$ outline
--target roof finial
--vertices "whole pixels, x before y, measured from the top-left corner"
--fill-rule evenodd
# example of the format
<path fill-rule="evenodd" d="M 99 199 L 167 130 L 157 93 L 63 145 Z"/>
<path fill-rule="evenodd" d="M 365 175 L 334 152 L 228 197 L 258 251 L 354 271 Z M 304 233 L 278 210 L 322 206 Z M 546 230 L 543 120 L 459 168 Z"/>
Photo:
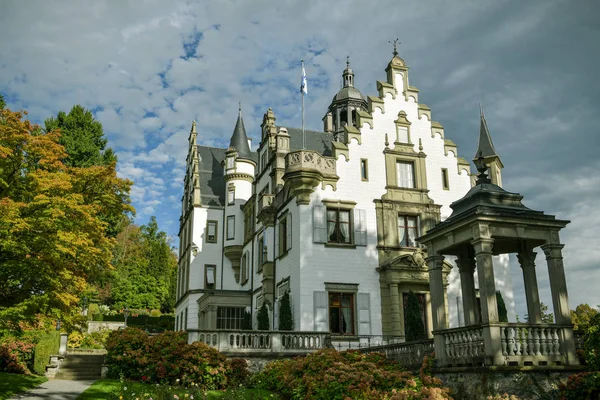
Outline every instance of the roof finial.
<path fill-rule="evenodd" d="M 477 177 L 476 184 L 491 183 L 491 181 L 486 173 L 488 169 L 488 167 L 486 163 L 485 164 L 485 159 L 483 155 L 481 149 L 478 153 L 478 157 L 474 160 L 475 165 L 479 173 Z"/>
<path fill-rule="evenodd" d="M 391 41 L 388 42 L 391 44 L 393 44 L 393 55 L 394 57 L 398 56 L 397 45 L 401 43 L 397 37 L 395 40 Z"/>
<path fill-rule="evenodd" d="M 484 113 L 484 109 L 482 104 L 480 100 L 479 104 L 480 110 L 480 116 L 481 118 L 485 118 Z"/>
<path fill-rule="evenodd" d="M 242 115 L 242 111 L 241 100 L 239 102 L 239 112 L 238 114 L 240 118 Z"/>
<path fill-rule="evenodd" d="M 350 68 L 350 60 L 348 55 L 347 57 L 347 62 L 346 60 L 347 68 Z"/>

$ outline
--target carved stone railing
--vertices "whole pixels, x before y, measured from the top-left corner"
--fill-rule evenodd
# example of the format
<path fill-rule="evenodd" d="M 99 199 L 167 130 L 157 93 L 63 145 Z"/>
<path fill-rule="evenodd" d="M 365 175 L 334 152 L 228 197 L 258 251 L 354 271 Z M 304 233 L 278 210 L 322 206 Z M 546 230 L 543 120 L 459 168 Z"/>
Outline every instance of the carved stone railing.
<path fill-rule="evenodd" d="M 357 336 L 332 336 L 331 341 L 334 348 L 339 351 L 359 349 L 358 350 L 391 344 L 401 343 L 404 342 L 404 338 L 396 336 L 370 335 L 359 335 Z"/>
<path fill-rule="evenodd" d="M 211 330 L 209 331 L 200 331 L 190 332 L 193 336 L 193 341 L 200 341 L 222 352 L 229 353 L 238 353 L 242 354 L 247 353 L 282 352 L 305 353 L 310 353 L 325 347 L 329 340 L 329 332 L 301 332 L 267 331 Z"/>
<path fill-rule="evenodd" d="M 314 151 L 306 150 L 303 150 L 290 153 L 286 156 L 286 172 L 291 172 L 303 170 L 304 171 L 312 171 L 321 173 L 324 176 L 329 176 L 336 175 L 336 160 L 331 157 L 325 157 Z"/>
<path fill-rule="evenodd" d="M 483 363 L 485 353 L 484 348 L 483 329 L 479 326 L 470 326 L 446 330 L 442 332 L 445 344 L 445 352 L 446 358 L 451 365 L 477 365 Z"/>
<path fill-rule="evenodd" d="M 424 357 L 429 355 L 434 352 L 434 342 L 431 338 L 426 340 L 397 343 L 390 343 L 382 345 L 362 348 L 358 350 L 363 353 L 378 352 L 385 354 L 387 358 L 398 362 L 407 368 L 415 370 L 419 368 L 423 361 Z"/>
<path fill-rule="evenodd" d="M 521 366 L 573 365 L 579 364 L 578 358 L 574 356 L 575 342 L 571 326 L 565 326 L 550 324 L 502 323 L 498 324 L 480 325 L 443 330 L 435 332 L 436 338 L 443 338 L 438 343 L 444 349 L 436 349 L 436 354 L 442 355 L 438 359 L 438 366 L 486 366 L 490 365 Z"/>

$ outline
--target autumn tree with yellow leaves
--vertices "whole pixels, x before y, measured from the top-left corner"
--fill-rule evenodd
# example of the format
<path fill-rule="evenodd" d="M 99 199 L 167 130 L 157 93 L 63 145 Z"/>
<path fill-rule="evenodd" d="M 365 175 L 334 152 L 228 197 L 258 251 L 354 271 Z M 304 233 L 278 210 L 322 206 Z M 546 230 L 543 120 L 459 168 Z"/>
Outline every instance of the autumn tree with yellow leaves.
<path fill-rule="evenodd" d="M 3 107 L 0 111 L 0 330 L 17 330 L 25 322 L 35 320 L 40 314 L 61 319 L 66 326 L 76 323 L 81 311 L 79 305 L 81 293 L 85 290 L 87 280 L 110 270 L 114 240 L 108 233 L 107 215 L 121 215 L 132 210 L 128 195 L 132 182 L 116 176 L 116 162 L 86 167 L 67 166 L 64 162 L 66 155 L 65 149 L 60 143 L 60 133 L 56 131 L 44 131 L 27 120 L 24 112 L 15 112 Z"/>

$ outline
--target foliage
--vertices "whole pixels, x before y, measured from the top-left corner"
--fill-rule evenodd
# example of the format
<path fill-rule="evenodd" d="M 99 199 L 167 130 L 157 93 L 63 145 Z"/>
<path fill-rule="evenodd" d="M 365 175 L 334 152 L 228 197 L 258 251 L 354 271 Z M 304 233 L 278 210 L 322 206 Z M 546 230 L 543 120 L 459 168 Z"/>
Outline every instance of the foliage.
<path fill-rule="evenodd" d="M 61 318 L 64 327 L 68 329 L 83 321 L 78 306 L 87 281 L 110 270 L 113 240 L 105 235 L 107 224 L 102 216 L 132 210 L 127 199 L 131 182 L 117 177 L 115 164 L 82 168 L 72 168 L 63 163 L 66 154 L 59 142 L 59 133 L 51 131 L 43 134 L 38 127 L 26 120 L 23 113 L 10 111 L 6 108 L 0 111 L 0 330 L 20 330 L 22 321 L 34 321 L 39 314 Z"/>
<path fill-rule="evenodd" d="M 224 391 L 206 391 L 201 389 L 196 386 L 185 387 L 178 384 L 172 385 L 150 384 L 130 381 L 107 379 L 97 381 L 79 396 L 78 400 L 116 399 L 125 400 L 145 399 L 160 400 L 175 400 L 180 399 L 185 400 L 189 399 L 198 400 L 242 400 L 246 399 L 259 400 L 276 400 L 280 398 L 265 390 L 240 388 Z"/>
<path fill-rule="evenodd" d="M 600 314 L 596 314 L 590 321 L 584 336 L 584 354 L 587 366 L 590 371 L 600 371 Z"/>
<path fill-rule="evenodd" d="M 252 330 L 252 314 L 249 312 L 245 310 L 242 322 L 242 329 L 245 330 Z"/>
<path fill-rule="evenodd" d="M 0 372 L 0 400 L 4 400 L 12 398 L 16 394 L 25 392 L 49 380 L 45 376 L 28 375 Z"/>
<path fill-rule="evenodd" d="M 56 331 L 51 331 L 37 342 L 34 352 L 34 363 L 33 368 L 35 372 L 40 375 L 44 375 L 46 371 L 45 367 L 49 363 L 51 355 L 58 354 L 60 345 L 60 332 Z"/>
<path fill-rule="evenodd" d="M 187 344 L 187 334 L 183 332 L 166 332 L 153 336 L 149 336 L 143 331 L 133 328 L 127 328 L 123 330 L 111 332 L 106 344 L 107 353 L 106 360 L 109 365 L 109 376 L 116 377 L 122 377 L 149 383 L 174 384 L 178 383 L 186 387 L 193 385 L 203 390 L 223 389 L 229 386 L 232 382 L 236 383 L 245 380 L 248 373 L 244 365 L 237 361 L 227 363 L 225 357 L 208 345 L 198 342 Z M 236 368 L 235 372 L 232 367 Z"/>
<path fill-rule="evenodd" d="M 561 388 L 559 400 L 588 400 L 594 398 L 600 394 L 600 371 L 592 371 L 590 372 L 584 372 L 572 375 L 567 379 L 567 383 Z"/>
<path fill-rule="evenodd" d="M 93 314 L 98 314 L 100 313 L 100 309 L 98 304 L 92 303 L 87 308 L 87 315 L 90 316 L 95 315 Z"/>
<path fill-rule="evenodd" d="M 427 337 L 425 331 L 420 307 L 418 299 L 414 292 L 410 291 L 408 294 L 407 304 L 405 310 L 405 341 L 411 341 L 424 339 Z"/>
<path fill-rule="evenodd" d="M 501 292 L 496 290 L 497 305 L 499 318 L 499 322 L 508 322 L 508 314 L 506 306 Z"/>
<path fill-rule="evenodd" d="M 497 394 L 493 396 L 489 396 L 488 395 L 487 400 L 521 400 L 518 396 L 514 395 L 510 395 L 506 393 L 505 393 L 501 395 Z"/>
<path fill-rule="evenodd" d="M 22 374 L 30 374 L 33 367 L 35 343 L 29 338 L 21 338 L 6 336 L 0 342 L 0 372 L 6 372 Z"/>
<path fill-rule="evenodd" d="M 293 323 L 291 306 L 290 301 L 290 296 L 287 290 L 283 296 L 282 296 L 280 305 L 279 314 L 279 330 L 284 331 L 291 331 L 293 328 Z"/>
<path fill-rule="evenodd" d="M 109 279 L 110 291 L 105 301 L 110 304 L 116 309 L 122 309 L 126 307 L 130 309 L 154 309 L 164 312 L 172 312 L 175 304 L 174 298 L 173 283 L 176 282 L 177 260 L 170 246 L 170 241 L 165 232 L 159 230 L 155 217 L 151 217 L 149 223 L 140 227 L 129 223 L 116 237 L 117 243 L 114 253 L 114 263 L 116 270 Z"/>
<path fill-rule="evenodd" d="M 82 333 L 78 331 L 74 331 L 69 335 L 68 342 L 68 346 L 71 348 L 94 349 L 104 349 L 106 342 L 111 331 L 106 329 L 101 330 L 89 333 Z"/>
<path fill-rule="evenodd" d="M 549 306 L 542 302 L 540 302 L 540 311 L 542 323 L 547 324 L 553 324 L 554 322 L 554 317 L 553 313 L 548 312 Z M 525 316 L 525 321 L 529 323 L 529 317 L 527 313 Z"/>
<path fill-rule="evenodd" d="M 250 373 L 248 369 L 248 364 L 246 360 L 242 358 L 235 358 L 226 360 L 227 367 L 230 372 L 228 375 L 229 380 L 228 385 L 230 387 L 237 387 L 244 386 L 247 384 L 250 377 Z"/>
<path fill-rule="evenodd" d="M 263 371 L 254 376 L 252 380 L 255 387 L 271 390 L 288 399 L 384 399 L 422 399 L 426 398 L 449 399 L 448 389 L 437 387 L 442 382 L 423 371 L 422 377 L 417 378 L 402 370 L 402 366 L 395 361 L 386 359 L 385 355 L 378 353 L 362 354 L 357 351 L 338 352 L 333 349 L 324 349 L 306 356 L 277 361 L 267 364 Z"/>
<path fill-rule="evenodd" d="M 0 94 L 0 110 L 4 109 L 6 105 L 6 103 L 2 94 Z"/>
<path fill-rule="evenodd" d="M 270 326 L 269 315 L 266 303 L 265 301 L 259 309 L 257 316 L 257 320 L 258 330 L 269 330 Z"/>
<path fill-rule="evenodd" d="M 587 304 L 579 304 L 575 310 L 571 310 L 571 316 L 573 325 L 575 330 L 581 330 L 586 331 L 588 328 L 592 319 L 599 314 L 598 310 L 592 307 Z"/>

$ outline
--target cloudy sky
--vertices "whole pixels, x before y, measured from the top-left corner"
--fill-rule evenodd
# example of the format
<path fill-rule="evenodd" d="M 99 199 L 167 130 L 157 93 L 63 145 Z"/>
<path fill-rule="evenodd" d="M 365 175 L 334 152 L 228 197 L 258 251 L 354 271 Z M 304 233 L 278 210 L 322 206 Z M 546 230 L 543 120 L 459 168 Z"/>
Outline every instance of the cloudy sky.
<path fill-rule="evenodd" d="M 597 209 L 600 196 L 600 112 L 600 85 L 597 70 L 600 59 L 600 3 L 594 0 L 397 1 L 176 1 L 81 1 L 3 0 L 0 4 L 0 89 L 12 109 L 27 109 L 32 120 L 39 122 L 78 103 L 90 109 L 102 123 L 110 145 L 118 154 L 120 175 L 134 180 L 132 195 L 139 224 L 156 214 L 160 227 L 176 237 L 188 134 L 192 119 L 197 121 L 202 145 L 226 146 L 237 117 L 238 101 L 242 101 L 246 129 L 257 145 L 262 115 L 271 106 L 280 124 L 300 127 L 300 60 L 305 59 L 309 88 L 306 110 L 307 128 L 318 129 L 329 101 L 338 89 L 346 55 L 350 55 L 357 86 L 365 95 L 376 94 L 375 80 L 385 80 L 384 68 L 391 57 L 390 39 L 400 38 L 400 53 L 410 68 L 410 83 L 420 89 L 420 102 L 430 105 L 434 119 L 444 124 L 447 137 L 459 144 L 459 155 L 471 160 L 477 145 L 479 101 L 483 102 L 494 142 L 505 166 L 503 177 L 505 189 L 524 194 L 526 205 L 572 221 L 562 235 L 572 308 L 578 303 L 600 304 L 600 213 Z M 543 254 L 538 254 L 541 299 L 551 304 Z M 525 314 L 520 271 L 514 268 L 514 281 L 518 312 Z"/>

